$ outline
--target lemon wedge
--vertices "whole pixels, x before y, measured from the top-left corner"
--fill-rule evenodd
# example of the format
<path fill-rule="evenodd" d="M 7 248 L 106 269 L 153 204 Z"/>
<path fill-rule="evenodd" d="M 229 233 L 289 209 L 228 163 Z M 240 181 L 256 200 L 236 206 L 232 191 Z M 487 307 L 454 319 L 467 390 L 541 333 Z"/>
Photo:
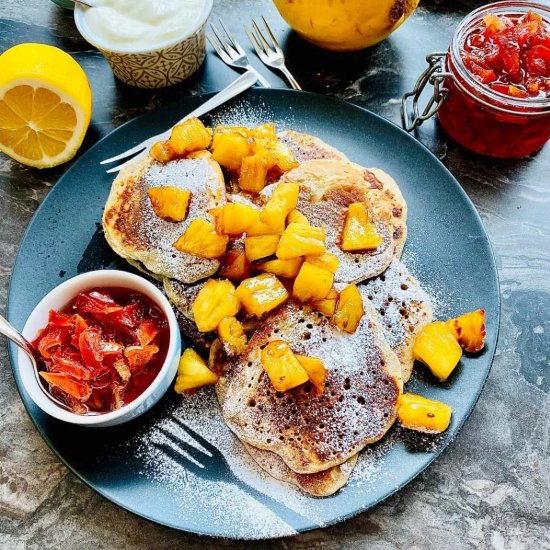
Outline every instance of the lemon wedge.
<path fill-rule="evenodd" d="M 70 55 L 55 47 L 42 44 L 27 43 L 15 46 L 0 55 L 0 150 L 14 159 L 26 165 L 38 168 L 46 168 L 56 166 L 69 160 L 75 155 L 83 140 L 90 122 L 92 107 L 92 95 L 88 80 L 82 68 Z"/>

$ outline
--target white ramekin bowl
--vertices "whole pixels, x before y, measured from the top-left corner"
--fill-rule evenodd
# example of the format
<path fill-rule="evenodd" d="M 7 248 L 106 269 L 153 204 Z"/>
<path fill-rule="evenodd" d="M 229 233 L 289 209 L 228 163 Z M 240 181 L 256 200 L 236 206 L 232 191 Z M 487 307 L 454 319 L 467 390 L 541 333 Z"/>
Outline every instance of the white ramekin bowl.
<path fill-rule="evenodd" d="M 100 40 L 87 25 L 84 17 L 85 9 L 91 9 L 79 5 L 75 5 L 74 16 L 75 24 L 85 40 L 100 50 L 108 62 L 116 76 L 122 81 L 130 85 L 142 88 L 161 88 L 178 83 L 188 78 L 200 67 L 206 55 L 205 36 L 206 23 L 212 10 L 213 0 L 205 0 L 202 12 L 195 25 L 179 37 L 159 44 L 154 49 L 146 50 L 139 48 L 117 48 Z"/>
<path fill-rule="evenodd" d="M 181 336 L 175 315 L 167 299 L 159 289 L 142 277 L 122 271 L 112 270 L 100 270 L 78 275 L 66 281 L 48 293 L 38 304 L 29 316 L 22 333 L 28 340 L 33 340 L 40 329 L 47 325 L 49 311 L 53 309 L 59 310 L 65 307 L 81 292 L 95 288 L 119 287 L 138 291 L 154 302 L 165 315 L 169 325 L 169 346 L 166 358 L 157 376 L 146 390 L 133 401 L 114 411 L 97 415 L 80 415 L 63 409 L 47 398 L 40 389 L 32 370 L 33 368 L 27 356 L 21 349 L 18 354 L 17 368 L 23 385 L 34 403 L 46 413 L 60 420 L 79 425 L 100 427 L 112 426 L 132 420 L 152 407 L 167 391 L 176 375 L 181 351 Z"/>

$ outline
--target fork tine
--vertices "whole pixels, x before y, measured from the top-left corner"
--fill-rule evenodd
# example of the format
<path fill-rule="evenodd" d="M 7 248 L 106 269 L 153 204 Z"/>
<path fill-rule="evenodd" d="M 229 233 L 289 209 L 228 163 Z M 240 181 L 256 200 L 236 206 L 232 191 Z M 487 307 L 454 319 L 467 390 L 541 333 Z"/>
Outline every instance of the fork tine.
<path fill-rule="evenodd" d="M 232 52 L 234 51 L 231 47 L 225 40 L 215 25 L 211 23 L 210 26 L 215 35 L 219 42 L 222 46 L 223 50 L 228 54 L 226 55 L 232 56 Z"/>
<path fill-rule="evenodd" d="M 99 161 L 102 165 L 117 161 L 139 152 L 143 150 L 145 146 L 142 142 L 134 147 L 120 154 L 110 158 Z"/>
<path fill-rule="evenodd" d="M 249 38 L 249 39 L 253 46 L 256 51 L 257 55 L 261 58 L 265 53 L 263 49 L 257 41 L 255 36 L 254 33 L 245 28 L 245 30 Z"/>
<path fill-rule="evenodd" d="M 216 37 L 208 33 L 207 32 L 206 37 L 207 39 L 211 45 L 220 57 L 222 57 L 222 54 L 221 47 L 218 43 Z"/>
<path fill-rule="evenodd" d="M 175 445 L 178 449 L 187 454 L 193 459 L 203 466 L 202 462 L 206 456 L 205 452 L 182 440 L 162 427 L 158 427 L 157 430 L 162 433 L 164 437 L 165 437 Z"/>
<path fill-rule="evenodd" d="M 254 28 L 256 32 L 257 37 L 262 45 L 265 52 L 265 53 L 269 52 L 271 48 L 270 46 L 265 39 L 259 27 L 255 21 L 256 20 L 252 20 L 252 23 Z"/>
<path fill-rule="evenodd" d="M 220 451 L 216 448 L 208 441 L 176 417 L 172 417 L 172 421 L 182 428 L 197 442 L 209 453 L 210 453 L 212 457 L 217 456 L 221 456 Z"/>
<path fill-rule="evenodd" d="M 135 161 L 143 157 L 146 153 L 148 145 L 145 145 L 145 147 L 141 153 L 129 159 L 125 162 L 121 164 L 106 170 L 106 173 L 112 173 L 121 171 L 123 169 L 134 162 Z M 128 153 L 124 153 L 123 157 L 126 157 Z"/>
<path fill-rule="evenodd" d="M 194 462 L 190 460 L 182 454 L 175 450 L 174 448 L 167 444 L 153 443 L 152 445 L 161 452 L 167 456 L 177 464 L 181 466 L 186 470 L 190 471 L 196 475 L 200 476 L 204 475 L 205 467 L 199 466 Z"/>
<path fill-rule="evenodd" d="M 241 54 L 244 53 L 244 52 L 235 39 L 227 27 L 220 18 L 218 18 L 218 22 L 222 27 L 228 39 L 230 40 L 231 44 L 237 52 Z"/>
<path fill-rule="evenodd" d="M 277 40 L 272 32 L 270 27 L 267 22 L 264 16 L 262 16 L 262 19 L 265 27 L 272 41 L 274 47 L 278 54 L 281 50 Z"/>

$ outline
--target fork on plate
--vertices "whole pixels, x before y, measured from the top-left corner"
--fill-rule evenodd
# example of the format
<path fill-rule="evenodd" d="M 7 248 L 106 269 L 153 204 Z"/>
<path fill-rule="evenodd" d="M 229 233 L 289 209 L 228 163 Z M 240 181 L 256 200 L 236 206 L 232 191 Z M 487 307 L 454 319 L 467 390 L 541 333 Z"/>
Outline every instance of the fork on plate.
<path fill-rule="evenodd" d="M 218 18 L 219 25 L 221 26 L 225 33 L 227 40 L 226 40 L 216 26 L 212 22 L 210 25 L 213 34 L 207 34 L 207 38 L 210 43 L 218 55 L 227 65 L 252 71 L 258 73 L 258 81 L 263 87 L 270 88 L 270 83 L 249 63 L 247 55 L 245 51 L 229 30 L 222 20 Z"/>
<path fill-rule="evenodd" d="M 229 483 L 237 486 L 250 496 L 270 510 L 296 531 L 306 528 L 317 521 L 306 518 L 283 503 L 256 489 L 238 477 L 232 470 L 227 460 L 220 450 L 174 415 L 166 427 L 161 426 L 156 428 L 166 442 L 157 442 L 153 444 L 159 451 L 186 470 L 197 476 L 214 482 Z M 187 442 L 173 432 L 186 433 Z M 172 430 L 166 428 L 171 426 Z"/>
<path fill-rule="evenodd" d="M 300 86 L 286 66 L 284 55 L 274 35 L 265 18 L 261 16 L 266 30 L 266 34 L 264 34 L 255 20 L 252 20 L 252 30 L 246 29 L 247 34 L 258 56 L 264 64 L 273 68 L 280 70 L 288 80 L 294 90 L 301 90 Z"/>

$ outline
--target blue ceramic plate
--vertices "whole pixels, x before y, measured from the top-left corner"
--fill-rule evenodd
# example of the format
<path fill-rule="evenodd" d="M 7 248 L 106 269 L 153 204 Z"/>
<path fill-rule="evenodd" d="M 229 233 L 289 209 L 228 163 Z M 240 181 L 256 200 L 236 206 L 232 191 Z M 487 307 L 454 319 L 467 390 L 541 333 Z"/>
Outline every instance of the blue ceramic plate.
<path fill-rule="evenodd" d="M 397 180 L 409 205 L 409 235 L 403 260 L 433 295 L 438 315 L 450 316 L 481 307 L 487 310 L 487 345 L 483 354 L 465 357 L 451 378 L 441 385 L 419 367 L 407 389 L 449 403 L 454 410 L 451 428 L 441 437 L 421 437 L 394 427 L 385 439 L 364 451 L 349 484 L 332 497 L 321 499 L 306 497 L 293 487 L 261 474 L 221 421 L 210 388 L 185 401 L 171 391 L 149 414 L 121 427 L 104 429 L 77 428 L 49 418 L 32 404 L 15 371 L 16 382 L 28 412 L 47 443 L 79 478 L 112 502 L 153 521 L 187 531 L 229 538 L 260 539 L 289 535 L 338 522 L 370 508 L 405 485 L 426 468 L 454 438 L 476 403 L 489 371 L 495 349 L 499 319 L 499 294 L 496 268 L 486 232 L 475 209 L 455 179 L 428 150 L 392 123 L 360 108 L 327 97 L 284 90 L 253 89 L 204 120 L 208 123 L 217 122 L 252 124 L 267 121 L 316 135 L 347 154 L 350 159 L 364 166 L 383 168 Z M 81 157 L 52 189 L 33 219 L 24 238 L 12 274 L 7 316 L 20 329 L 36 303 L 58 283 L 78 273 L 103 268 L 131 269 L 115 256 L 103 238 L 100 221 L 112 179 L 97 163 L 166 128 L 206 99 L 194 96 L 129 122 L 106 137 Z M 198 454 L 200 467 L 176 443 L 188 437 L 178 420 L 193 428 L 195 438 L 218 449 L 211 458 Z M 9 348 L 12 364 L 17 361 L 14 347 Z"/>

